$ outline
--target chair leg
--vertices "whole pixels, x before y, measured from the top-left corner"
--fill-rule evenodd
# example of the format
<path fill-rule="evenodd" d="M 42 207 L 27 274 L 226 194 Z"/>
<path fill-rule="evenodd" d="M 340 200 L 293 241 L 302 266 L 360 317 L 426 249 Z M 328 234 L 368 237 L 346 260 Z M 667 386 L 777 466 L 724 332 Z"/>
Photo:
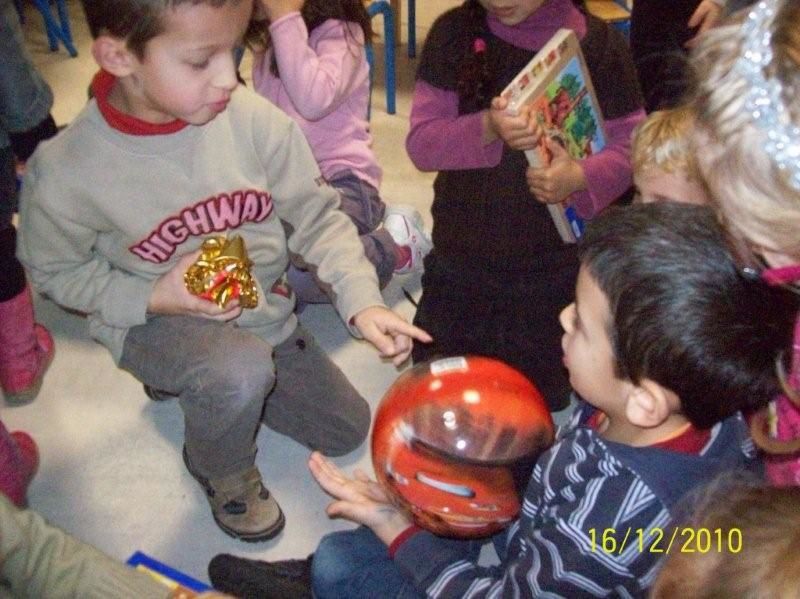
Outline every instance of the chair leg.
<path fill-rule="evenodd" d="M 630 42 L 630 14 L 629 15 L 627 19 L 620 21 L 616 22 L 614 25 L 617 30 L 621 32 L 627 41 Z M 614 2 L 629 13 L 631 12 L 632 6 L 629 0 L 614 0 Z"/>
<path fill-rule="evenodd" d="M 72 42 L 73 40 L 70 25 L 68 13 L 65 0 L 56 0 L 56 4 L 59 20 L 65 39 L 69 41 L 69 45 L 67 48 L 74 57 L 78 53 L 73 54 L 71 52 L 75 50 Z M 70 46 L 73 46 L 71 51 Z"/>
<path fill-rule="evenodd" d="M 620 31 L 627 41 L 630 42 L 630 20 L 626 20 L 615 24 L 616 28 Z"/>
<path fill-rule="evenodd" d="M 48 47 L 51 52 L 56 52 L 58 49 L 58 40 L 54 30 L 57 26 L 52 20 L 52 16 L 50 12 L 49 4 L 46 2 L 41 2 L 38 0 L 34 0 L 34 3 L 42 16 L 48 41 Z"/>
<path fill-rule="evenodd" d="M 387 112 L 392 115 L 396 113 L 396 69 L 395 46 L 395 31 L 393 14 L 390 7 L 387 12 L 384 12 L 385 34 L 385 82 L 387 98 Z"/>
<path fill-rule="evenodd" d="M 372 94 L 374 79 L 373 71 L 374 69 L 374 52 L 371 43 L 367 43 L 365 47 L 366 58 L 369 66 L 369 85 L 368 100 L 367 113 L 366 117 L 368 122 L 371 118 L 371 106 Z"/>
<path fill-rule="evenodd" d="M 64 0 L 57 0 L 57 7 L 61 24 L 57 23 L 52 14 L 48 0 L 32 0 L 43 17 L 51 51 L 56 51 L 58 48 L 58 41 L 62 42 L 69 54 L 73 57 L 77 56 L 77 51 L 74 46 L 72 41 L 67 12 L 64 4 Z"/>
<path fill-rule="evenodd" d="M 394 20 L 394 16 L 393 11 L 389 3 L 385 0 L 376 0 L 367 7 L 368 14 L 372 18 L 378 14 L 382 14 L 384 22 L 385 62 L 385 83 L 387 98 L 387 112 L 390 114 L 396 114 L 396 70 Z"/>
<path fill-rule="evenodd" d="M 416 31 L 415 4 L 415 0 L 407 0 L 408 8 L 408 58 L 416 58 Z"/>

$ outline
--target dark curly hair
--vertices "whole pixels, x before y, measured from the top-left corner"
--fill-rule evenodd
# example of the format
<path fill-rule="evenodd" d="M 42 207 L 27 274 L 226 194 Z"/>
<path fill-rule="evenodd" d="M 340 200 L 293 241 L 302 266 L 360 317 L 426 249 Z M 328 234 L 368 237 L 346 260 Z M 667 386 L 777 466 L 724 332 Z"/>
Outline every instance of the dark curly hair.
<path fill-rule="evenodd" d="M 334 19 L 355 23 L 362 29 L 366 43 L 370 42 L 373 36 L 371 21 L 362 0 L 306 0 L 301 10 L 301 15 L 310 34 L 317 27 L 327 20 Z M 245 34 L 245 44 L 252 50 L 258 52 L 266 51 L 271 45 L 268 28 L 269 22 L 263 19 L 252 19 Z M 273 54 L 270 70 L 274 75 L 279 76 L 277 65 Z"/>

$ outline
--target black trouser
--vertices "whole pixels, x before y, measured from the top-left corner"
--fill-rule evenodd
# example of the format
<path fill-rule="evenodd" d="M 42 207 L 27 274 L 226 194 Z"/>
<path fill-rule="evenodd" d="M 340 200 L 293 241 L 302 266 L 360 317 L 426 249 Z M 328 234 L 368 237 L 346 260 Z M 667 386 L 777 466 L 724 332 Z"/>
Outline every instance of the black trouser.
<path fill-rule="evenodd" d="M 437 256 L 435 250 L 425 259 L 425 272 L 422 279 L 423 291 L 413 323 L 429 332 L 435 340 L 430 344 L 415 343 L 412 356 L 415 363 L 445 356 L 473 354 L 497 358 L 516 368 L 531 379 L 544 396 L 551 410 L 556 411 L 568 406 L 570 389 L 567 374 L 563 365 L 561 343 L 562 330 L 558 320 L 559 312 L 573 300 L 578 263 L 573 251 L 562 254 L 558 265 L 524 273 L 471 268 L 463 263 L 457 264 Z"/>
<path fill-rule="evenodd" d="M 25 288 L 25 273 L 15 254 L 16 246 L 16 232 L 12 224 L 12 218 L 16 201 L 16 177 L 14 156 L 10 146 L 0 149 L 0 302 L 6 301 L 18 295 Z"/>

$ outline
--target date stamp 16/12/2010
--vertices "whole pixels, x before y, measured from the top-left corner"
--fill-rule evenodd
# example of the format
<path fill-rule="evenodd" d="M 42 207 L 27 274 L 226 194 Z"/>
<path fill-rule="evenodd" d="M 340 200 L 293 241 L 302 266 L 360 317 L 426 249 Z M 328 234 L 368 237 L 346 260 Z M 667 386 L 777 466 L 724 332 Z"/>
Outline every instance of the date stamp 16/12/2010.
<path fill-rule="evenodd" d="M 648 529 L 627 527 L 623 529 L 607 528 L 601 529 L 589 528 L 590 551 L 621 555 L 625 550 L 667 555 L 671 552 L 706 554 L 712 552 L 738 554 L 743 548 L 743 538 L 741 530 L 737 528 L 725 530 L 719 528 L 711 529 L 707 528 L 677 527 L 666 529 L 656 527 Z"/>

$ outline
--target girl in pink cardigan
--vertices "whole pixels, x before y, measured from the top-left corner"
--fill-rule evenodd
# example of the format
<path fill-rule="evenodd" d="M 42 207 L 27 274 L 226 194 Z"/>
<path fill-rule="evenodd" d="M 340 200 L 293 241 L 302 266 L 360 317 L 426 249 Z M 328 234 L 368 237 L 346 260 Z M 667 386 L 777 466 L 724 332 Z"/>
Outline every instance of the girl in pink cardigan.
<path fill-rule="evenodd" d="M 306 136 L 324 178 L 339 191 L 342 199 L 341 209 L 353 220 L 361 237 L 367 258 L 375 265 L 381 287 L 385 286 L 395 272 L 404 273 L 421 268 L 423 258 L 432 246 L 424 231 L 420 214 L 409 206 L 394 206 L 388 209 L 379 194 L 382 172 L 371 149 L 371 139 L 367 117 L 369 97 L 369 69 L 364 48 L 372 36 L 370 19 L 361 0 L 259 0 L 268 23 L 254 21 L 248 39 L 251 47 L 256 48 L 253 72 L 255 90 L 282 109 L 298 123 Z M 290 280 L 301 301 L 327 301 L 313 282 L 313 276 L 298 265 L 289 268 Z"/>

